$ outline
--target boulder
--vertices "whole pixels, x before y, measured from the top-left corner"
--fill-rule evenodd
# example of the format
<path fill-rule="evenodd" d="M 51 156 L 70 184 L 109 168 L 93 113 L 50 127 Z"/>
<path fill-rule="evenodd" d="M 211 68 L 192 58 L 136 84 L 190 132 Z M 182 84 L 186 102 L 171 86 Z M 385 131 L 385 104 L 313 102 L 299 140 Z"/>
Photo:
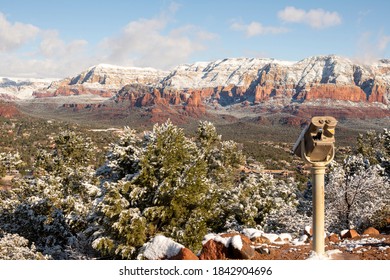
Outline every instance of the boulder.
<path fill-rule="evenodd" d="M 181 248 L 180 252 L 176 255 L 172 257 L 169 258 L 169 260 L 199 260 L 199 259 L 192 251 L 187 248 L 183 247 L 185 248 Z"/>
<path fill-rule="evenodd" d="M 212 239 L 210 240 L 209 240 L 204 244 L 199 257 L 200 260 L 222 260 L 227 259 L 228 251 L 227 247 L 223 244 Z"/>
<path fill-rule="evenodd" d="M 313 230 L 311 226 L 306 226 L 304 230 L 304 235 L 305 233 L 308 237 L 312 237 L 313 233 Z"/>
<path fill-rule="evenodd" d="M 335 243 L 339 242 L 340 240 L 339 236 L 337 235 L 339 234 L 332 233 L 328 238 L 329 241 Z"/>
<path fill-rule="evenodd" d="M 364 229 L 363 235 L 378 235 L 381 233 L 378 230 L 373 227 L 371 227 L 367 228 L 365 231 Z"/>
<path fill-rule="evenodd" d="M 236 259 L 243 259 L 248 260 L 252 259 L 255 255 L 255 251 L 251 246 L 251 241 L 245 236 L 240 235 L 236 235 L 232 237 L 231 236 L 231 241 L 229 247 L 229 248 L 232 253 L 231 258 Z"/>
<path fill-rule="evenodd" d="M 271 242 L 267 237 L 263 236 L 257 236 L 258 237 L 255 237 L 251 240 L 255 243 L 258 244 L 271 244 Z"/>
<path fill-rule="evenodd" d="M 344 239 L 347 238 L 353 238 L 361 236 L 357 233 L 357 231 L 353 229 L 351 229 L 347 231 L 340 236 Z"/>
<path fill-rule="evenodd" d="M 173 240 L 162 235 L 157 235 L 152 238 L 149 242 L 145 243 L 142 248 L 143 253 L 142 254 L 144 259 L 151 260 L 157 260 L 168 259 L 175 256 L 179 255 L 184 246 L 178 243 Z"/>
<path fill-rule="evenodd" d="M 247 259 L 245 260 L 253 259 L 257 253 L 256 253 L 255 249 L 251 246 L 252 242 L 248 237 L 242 234 L 236 233 L 227 233 L 229 234 L 212 235 L 214 234 L 209 235 L 207 239 L 209 239 L 203 246 L 199 259 L 204 260 L 239 259 Z"/>

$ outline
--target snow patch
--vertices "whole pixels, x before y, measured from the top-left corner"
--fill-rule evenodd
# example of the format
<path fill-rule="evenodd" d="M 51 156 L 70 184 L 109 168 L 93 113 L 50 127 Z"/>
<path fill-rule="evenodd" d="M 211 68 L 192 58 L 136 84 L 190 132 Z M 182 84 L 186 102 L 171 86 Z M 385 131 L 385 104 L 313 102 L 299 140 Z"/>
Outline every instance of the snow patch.
<path fill-rule="evenodd" d="M 276 241 L 279 237 L 279 235 L 278 234 L 270 233 L 264 233 L 261 235 L 269 239 L 271 243 L 277 242 Z"/>
<path fill-rule="evenodd" d="M 283 241 L 291 241 L 292 239 L 292 238 L 291 234 L 287 233 L 282 233 L 280 234 L 279 235 L 280 239 Z"/>
<path fill-rule="evenodd" d="M 264 235 L 264 232 L 260 230 L 252 228 L 247 228 L 242 230 L 242 233 L 250 239 L 262 236 L 263 233 Z"/>
<path fill-rule="evenodd" d="M 42 79 L 26 78 L 22 78 L 0 77 L 0 90 L 1 94 L 18 99 L 32 99 L 32 93 L 36 90 L 49 86 L 55 79 Z"/>
<path fill-rule="evenodd" d="M 157 235 L 149 242 L 144 245 L 144 249 L 143 256 L 148 259 L 151 260 L 157 260 L 165 258 L 169 258 L 178 255 L 180 251 L 184 246 L 176 242 L 171 239 L 161 235 Z"/>
<path fill-rule="evenodd" d="M 272 243 L 282 243 L 291 242 L 293 239 L 291 234 L 289 233 L 282 233 L 278 234 L 274 233 L 264 233 L 264 231 L 252 228 L 247 228 L 242 230 L 242 233 L 250 239 L 253 239 L 257 237 L 261 237 L 262 236 L 266 238 Z"/>
<path fill-rule="evenodd" d="M 301 236 L 300 237 L 295 239 L 291 241 L 292 244 L 296 246 L 303 245 L 305 245 L 309 237 L 305 234 Z"/>
<path fill-rule="evenodd" d="M 346 230 L 342 230 L 340 233 L 340 235 L 341 237 L 345 235 L 349 230 L 347 228 Z"/>
<path fill-rule="evenodd" d="M 308 259 L 306 260 L 331 260 L 333 257 L 333 255 L 339 254 L 343 252 L 338 249 L 334 249 L 336 250 L 330 250 L 325 252 L 325 254 L 317 254 L 316 252 L 312 251 Z"/>
<path fill-rule="evenodd" d="M 218 242 L 224 244 L 225 247 L 229 247 L 231 241 L 231 237 L 223 237 L 217 234 L 210 233 L 205 236 L 202 242 L 203 245 L 207 243 L 210 240 L 215 240 L 213 241 Z"/>
<path fill-rule="evenodd" d="M 236 235 L 231 238 L 231 242 L 232 246 L 236 249 L 241 250 L 243 246 L 242 240 L 240 235 Z"/>

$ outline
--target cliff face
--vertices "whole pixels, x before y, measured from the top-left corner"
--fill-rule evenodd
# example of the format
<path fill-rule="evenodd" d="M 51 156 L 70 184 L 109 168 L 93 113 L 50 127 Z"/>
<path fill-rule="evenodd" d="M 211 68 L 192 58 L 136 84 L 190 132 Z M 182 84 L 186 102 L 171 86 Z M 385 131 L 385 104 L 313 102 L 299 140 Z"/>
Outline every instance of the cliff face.
<path fill-rule="evenodd" d="M 80 95 L 87 94 L 98 95 L 102 97 L 112 97 L 123 87 L 128 84 L 156 85 L 160 80 L 168 74 L 168 72 L 149 68 L 125 67 L 116 66 L 104 64 L 100 64 L 90 68 L 83 72 L 75 76 L 51 83 L 47 88 L 35 91 L 33 95 L 35 97 L 46 97 L 59 96 Z"/>
<path fill-rule="evenodd" d="M 14 100 L 27 99 L 32 97 L 32 93 L 35 91 L 48 86 L 53 80 L 47 79 L 38 79 L 24 78 L 26 79 L 20 78 L 6 78 L 0 77 L 0 100 Z"/>
<path fill-rule="evenodd" d="M 345 58 L 334 56 L 319 56 L 308 58 L 295 63 L 267 59 L 230 59 L 208 63 L 200 63 L 179 67 L 175 70 L 161 82 L 161 86 L 168 86 L 179 89 L 188 88 L 204 89 L 210 87 L 214 88 L 214 95 L 210 96 L 222 104 L 240 102 L 244 100 L 256 103 L 265 102 L 271 99 L 288 98 L 294 101 L 309 101 L 319 99 L 328 99 L 358 102 L 377 102 L 388 104 L 390 85 L 390 64 L 388 60 L 383 60 L 373 65 L 359 65 Z"/>
<path fill-rule="evenodd" d="M 148 68 L 129 68 L 106 65 L 100 65 L 92 67 L 76 76 L 51 83 L 47 88 L 33 92 L 35 97 L 65 96 L 89 94 L 111 99 L 116 103 L 120 103 L 122 108 L 127 107 L 140 107 L 149 108 L 151 112 L 199 116 L 206 113 L 206 107 L 217 108 L 238 104 L 245 106 L 261 104 L 266 105 L 311 104 L 311 106 L 321 106 L 321 101 L 332 102 L 345 102 L 344 107 L 353 106 L 349 103 L 375 104 L 383 110 L 389 111 L 390 87 L 390 60 L 381 60 L 371 65 L 365 65 L 354 62 L 346 58 L 331 55 L 310 57 L 297 62 L 289 62 L 272 59 L 239 58 L 219 60 L 211 62 L 201 62 L 185 65 L 181 65 L 169 72 Z"/>
<path fill-rule="evenodd" d="M 308 58 L 298 62 L 288 62 L 271 59 L 251 59 L 247 58 L 227 59 L 210 62 L 199 62 L 192 64 L 178 66 L 170 72 L 162 71 L 150 68 L 129 68 L 107 65 L 101 65 L 95 66 L 73 77 L 54 82 L 45 89 L 35 91 L 34 97 L 62 96 L 88 94 L 99 95 L 103 97 L 112 97 L 128 84 L 138 84 L 152 87 L 158 90 L 162 96 L 169 104 L 173 103 L 188 102 L 179 96 L 183 93 L 199 92 L 202 100 L 213 103 L 218 103 L 223 106 L 245 101 L 256 103 L 266 102 L 271 99 L 286 98 L 296 101 L 304 102 L 319 99 L 328 99 L 358 102 L 379 102 L 388 105 L 390 88 L 390 60 L 382 60 L 372 65 L 362 65 L 355 63 L 348 59 L 336 56 L 317 56 Z"/>

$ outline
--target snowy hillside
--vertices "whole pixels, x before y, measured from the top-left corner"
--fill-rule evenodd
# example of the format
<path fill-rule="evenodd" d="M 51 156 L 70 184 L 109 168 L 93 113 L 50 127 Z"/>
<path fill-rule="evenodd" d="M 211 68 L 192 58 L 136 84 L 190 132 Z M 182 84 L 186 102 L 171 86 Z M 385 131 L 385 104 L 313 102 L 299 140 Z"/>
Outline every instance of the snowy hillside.
<path fill-rule="evenodd" d="M 0 99 L 27 99 L 32 98 L 32 93 L 36 90 L 47 87 L 54 80 L 50 79 L 43 79 L 21 78 L 10 78 L 0 77 Z"/>
<path fill-rule="evenodd" d="M 117 66 L 106 64 L 100 64 L 91 67 L 77 75 L 53 82 L 46 89 L 37 90 L 34 94 L 35 97 L 44 97 L 63 96 L 82 95 L 89 94 L 98 95 L 102 97 L 111 97 L 125 85 L 134 83 L 154 86 L 164 77 L 168 74 L 168 72 L 151 68 L 125 67 Z"/>
<path fill-rule="evenodd" d="M 124 67 L 105 64 L 99 64 L 88 69 L 75 77 L 71 78 L 70 85 L 77 84 L 82 84 L 87 83 L 92 84 L 96 83 L 102 85 L 111 85 L 115 86 L 124 85 L 131 83 L 155 84 L 168 74 L 168 72 L 159 70 L 152 68 Z"/>
<path fill-rule="evenodd" d="M 284 61 L 268 58 L 229 58 L 208 62 L 196 62 L 192 64 L 179 65 L 171 71 L 163 71 L 152 68 L 124 67 L 106 64 L 101 64 L 91 67 L 77 75 L 62 80 L 52 84 L 50 90 L 65 85 L 81 85 L 85 87 L 97 89 L 120 88 L 127 84 L 136 83 L 160 87 L 171 87 L 177 89 L 195 89 L 234 85 L 247 87 L 265 75 L 273 73 L 272 78 L 269 83 L 285 85 L 303 86 L 313 84 L 360 85 L 366 80 L 373 79 L 383 82 L 390 87 L 390 60 L 381 60 L 371 65 L 365 65 L 354 62 L 348 58 L 332 55 L 328 56 L 317 56 L 309 57 L 300 61 Z"/>
<path fill-rule="evenodd" d="M 282 61 L 273 59 L 243 58 L 233 58 L 208 62 L 198 62 L 193 64 L 181 65 L 176 68 L 165 78 L 160 82 L 164 86 L 170 86 L 176 88 L 201 88 L 233 85 L 238 86 L 247 86 L 264 73 L 275 72 L 278 79 L 269 82 L 280 82 L 285 84 L 302 85 L 313 83 L 324 83 L 358 85 L 361 81 L 370 78 L 380 79 L 389 86 L 390 84 L 390 61 L 386 60 L 382 60 L 375 64 L 371 65 L 364 65 L 356 63 L 347 58 L 333 55 L 327 56 L 315 56 L 307 58 L 297 62 L 289 61 Z"/>
<path fill-rule="evenodd" d="M 179 65 L 170 72 L 150 68 L 124 67 L 105 64 L 96 65 L 74 76 L 50 83 L 45 80 L 39 81 L 14 81 L 10 79 L 3 79 L 0 94 L 7 94 L 8 98 L 25 98 L 30 96 L 33 90 L 35 97 L 71 96 L 91 94 L 106 98 L 114 97 L 127 84 L 137 84 L 149 86 L 160 91 L 161 97 L 167 97 L 165 89 L 176 90 L 176 95 L 181 94 L 177 91 L 207 90 L 199 94 L 205 99 L 218 102 L 223 105 L 246 101 L 256 104 L 274 99 L 284 98 L 294 101 L 311 101 L 321 99 L 327 99 L 358 102 L 374 102 L 389 105 L 390 93 L 390 61 L 384 59 L 370 65 L 366 65 L 355 62 L 347 58 L 334 55 L 310 57 L 297 62 L 287 61 L 265 58 L 229 58 L 208 62 L 196 62 L 192 64 Z M 172 96 L 166 102 L 171 103 Z"/>
<path fill-rule="evenodd" d="M 193 64 L 187 64 L 176 67 L 161 83 L 164 86 L 169 86 L 180 89 L 187 88 L 200 88 L 224 86 L 232 84 L 239 86 L 243 86 L 257 77 L 259 70 L 270 64 L 282 65 L 287 67 L 294 64 L 294 62 L 280 61 L 273 59 L 251 58 L 233 58 L 231 59 L 226 59 L 209 62 L 197 62 Z"/>

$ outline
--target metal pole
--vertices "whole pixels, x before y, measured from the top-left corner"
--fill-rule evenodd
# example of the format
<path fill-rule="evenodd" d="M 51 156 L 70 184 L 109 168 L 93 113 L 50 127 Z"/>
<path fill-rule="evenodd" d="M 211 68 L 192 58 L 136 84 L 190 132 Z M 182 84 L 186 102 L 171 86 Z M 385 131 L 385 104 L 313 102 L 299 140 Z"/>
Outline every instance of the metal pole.
<path fill-rule="evenodd" d="M 325 165 L 320 163 L 316 163 L 312 165 L 311 171 L 312 175 L 312 179 L 313 209 L 313 250 L 319 255 L 323 255 L 325 252 L 325 245 L 324 238 L 325 240 L 324 221 L 324 183 Z"/>

